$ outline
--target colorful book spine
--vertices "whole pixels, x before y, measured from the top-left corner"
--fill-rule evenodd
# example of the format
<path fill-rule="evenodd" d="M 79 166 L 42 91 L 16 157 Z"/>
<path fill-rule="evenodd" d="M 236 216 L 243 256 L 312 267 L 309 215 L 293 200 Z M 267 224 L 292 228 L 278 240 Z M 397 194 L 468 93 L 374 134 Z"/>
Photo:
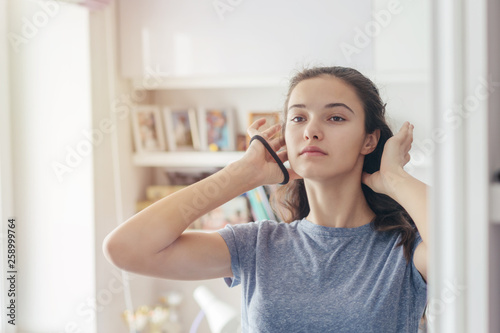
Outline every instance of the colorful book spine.
<path fill-rule="evenodd" d="M 268 194 L 264 187 L 265 186 L 261 186 L 257 188 L 256 189 L 258 194 L 260 198 L 260 201 L 262 205 L 266 212 L 267 218 L 268 220 L 272 220 L 276 221 L 276 217 L 270 203 Z"/>
<path fill-rule="evenodd" d="M 252 211 L 252 215 L 255 221 L 268 220 L 275 220 L 276 218 L 271 208 L 268 197 L 263 187 L 259 187 L 247 192 L 246 194 L 250 203 Z"/>

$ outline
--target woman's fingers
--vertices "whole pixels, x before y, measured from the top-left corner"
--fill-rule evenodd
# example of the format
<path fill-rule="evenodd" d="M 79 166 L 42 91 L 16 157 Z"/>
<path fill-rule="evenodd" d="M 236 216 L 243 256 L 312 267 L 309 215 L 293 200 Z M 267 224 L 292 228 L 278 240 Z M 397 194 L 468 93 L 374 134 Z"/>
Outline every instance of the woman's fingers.
<path fill-rule="evenodd" d="M 404 164 L 405 165 L 410 161 L 411 157 L 409 153 L 408 153 L 405 155 Z"/>
<path fill-rule="evenodd" d="M 259 135 L 263 137 L 273 149 L 275 151 L 279 150 L 284 144 L 284 140 L 282 139 L 281 135 L 275 135 L 280 133 L 281 128 L 281 124 L 275 124 L 264 130 L 260 129 L 266 122 L 266 118 L 260 118 L 250 125 L 247 132 L 251 139 L 254 135 Z"/>
<path fill-rule="evenodd" d="M 260 118 L 255 121 L 248 127 L 247 131 L 250 136 L 256 135 L 254 133 L 258 132 L 258 130 L 261 126 L 265 124 L 266 120 L 265 118 Z"/>
<path fill-rule="evenodd" d="M 405 140 L 405 149 L 407 153 L 411 148 L 411 147 L 413 140 L 413 132 L 414 126 L 411 124 L 410 123 L 407 130 L 407 134 Z"/>
<path fill-rule="evenodd" d="M 400 129 L 400 131 L 394 136 L 394 140 L 404 151 L 408 151 L 411 149 L 411 145 L 413 141 L 413 130 L 414 126 L 408 122 L 405 122 Z"/>
<path fill-rule="evenodd" d="M 267 140 L 274 136 L 281 128 L 281 124 L 275 124 L 264 130 L 260 129 L 266 123 L 266 119 L 264 118 L 260 118 L 253 123 L 248 127 L 247 132 L 249 135 L 251 137 L 255 135 L 260 135 L 263 137 Z"/>
<path fill-rule="evenodd" d="M 288 156 L 286 148 L 277 153 L 278 156 L 282 162 L 286 162 L 288 160 Z M 301 179 L 302 177 L 297 174 L 293 169 L 287 168 L 287 170 L 289 174 L 290 180 Z"/>
<path fill-rule="evenodd" d="M 409 153 L 413 140 L 413 135 L 414 125 L 408 122 L 405 122 L 402 126 L 399 133 L 396 134 L 399 136 L 400 152 L 402 160 L 402 162 L 401 160 L 403 166 L 407 164 L 410 161 L 411 157 Z"/>
<path fill-rule="evenodd" d="M 288 160 L 288 156 L 286 148 L 284 139 L 280 133 L 281 129 L 281 124 L 276 124 L 264 130 L 261 129 L 266 122 L 266 118 L 262 118 L 257 120 L 249 126 L 247 131 L 250 137 L 257 135 L 259 135 L 265 139 L 272 149 L 276 152 L 278 157 L 282 162 L 286 162 Z M 282 177 L 282 172 L 278 168 L 277 164 L 272 157 L 270 153 L 266 149 L 265 159 L 269 164 L 267 165 L 276 165 L 272 167 L 273 172 Z M 287 169 L 289 175 L 291 180 L 302 178 L 298 175 L 291 169 Z M 265 149 L 262 143 L 259 144 L 263 147 L 261 149 L 265 150 Z"/>
<path fill-rule="evenodd" d="M 406 129 L 406 135 L 405 142 L 410 145 L 412 145 L 411 144 L 413 140 L 413 135 L 414 125 L 408 123 L 408 125 Z"/>
<path fill-rule="evenodd" d="M 279 125 L 278 130 L 277 132 L 273 134 L 272 139 L 268 140 L 268 141 L 271 146 L 276 152 L 286 145 L 283 137 L 280 130 L 281 129 L 281 125 Z"/>

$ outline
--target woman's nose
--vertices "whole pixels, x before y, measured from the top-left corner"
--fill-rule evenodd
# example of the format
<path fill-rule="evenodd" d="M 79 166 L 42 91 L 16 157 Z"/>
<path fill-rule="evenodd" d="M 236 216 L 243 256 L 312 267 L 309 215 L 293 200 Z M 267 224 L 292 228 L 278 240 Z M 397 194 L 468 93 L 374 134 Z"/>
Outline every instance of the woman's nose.
<path fill-rule="evenodd" d="M 321 140 L 323 137 L 322 131 L 320 127 L 316 122 L 311 120 L 312 121 L 309 121 L 304 131 L 304 139 L 307 140 Z"/>

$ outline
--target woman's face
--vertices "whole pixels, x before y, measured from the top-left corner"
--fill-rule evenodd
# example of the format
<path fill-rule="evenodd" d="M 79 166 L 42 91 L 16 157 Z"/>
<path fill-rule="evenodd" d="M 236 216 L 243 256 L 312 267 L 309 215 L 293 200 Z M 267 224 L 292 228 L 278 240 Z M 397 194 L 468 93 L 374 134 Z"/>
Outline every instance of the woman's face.
<path fill-rule="evenodd" d="M 333 76 L 322 76 L 302 81 L 293 89 L 287 106 L 288 110 L 286 119 L 285 138 L 290 164 L 294 171 L 304 178 L 323 180 L 340 175 L 344 175 L 353 172 L 361 173 L 363 162 L 363 156 L 373 151 L 376 145 L 376 140 L 372 149 L 365 148 L 373 138 L 365 133 L 365 115 L 362 103 L 355 93 L 354 89 L 343 81 Z"/>

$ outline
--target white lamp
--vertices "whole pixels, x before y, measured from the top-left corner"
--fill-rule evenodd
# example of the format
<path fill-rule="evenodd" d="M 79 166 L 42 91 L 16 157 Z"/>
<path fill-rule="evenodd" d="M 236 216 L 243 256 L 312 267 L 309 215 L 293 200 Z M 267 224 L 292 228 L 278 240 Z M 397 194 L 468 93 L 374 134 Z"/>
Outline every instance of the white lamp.
<path fill-rule="evenodd" d="M 209 327 L 212 333 L 235 333 L 240 331 L 240 323 L 239 314 L 229 305 L 217 299 L 213 293 L 205 286 L 199 286 L 194 291 L 193 295 L 198 304 L 199 304 L 207 319 Z"/>

